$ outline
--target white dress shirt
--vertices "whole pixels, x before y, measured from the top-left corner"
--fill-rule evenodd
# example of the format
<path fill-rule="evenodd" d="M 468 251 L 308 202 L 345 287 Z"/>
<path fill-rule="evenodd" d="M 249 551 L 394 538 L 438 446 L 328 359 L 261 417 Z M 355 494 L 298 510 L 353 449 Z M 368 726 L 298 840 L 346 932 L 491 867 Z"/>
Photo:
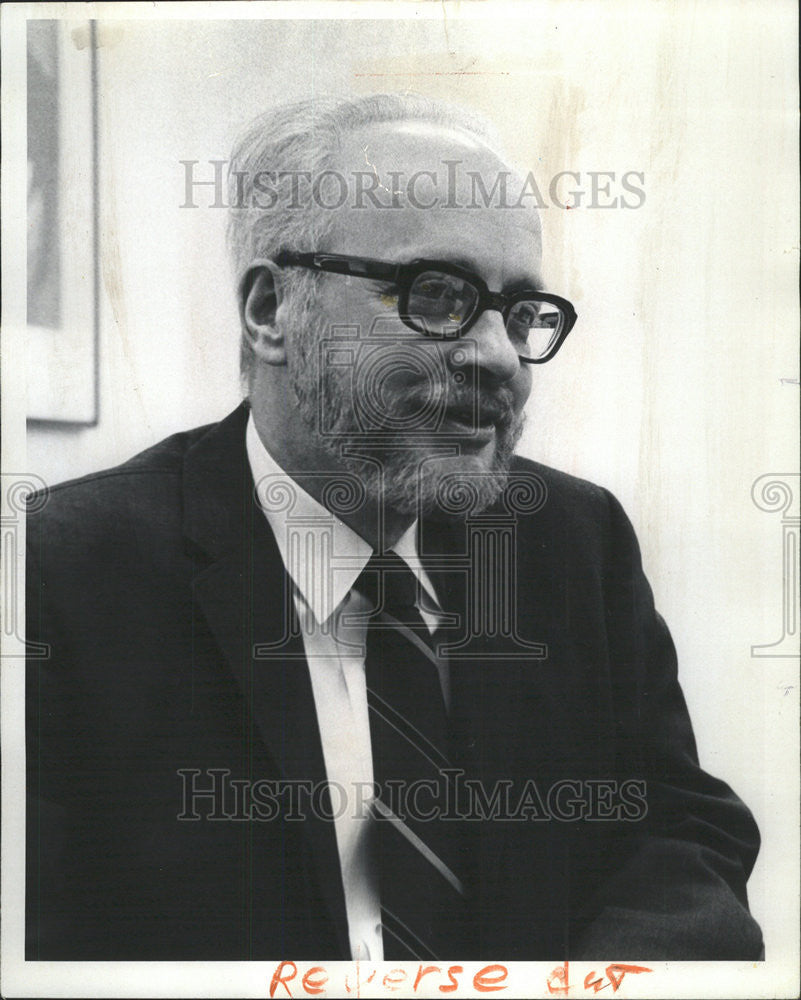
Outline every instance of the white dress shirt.
<path fill-rule="evenodd" d="M 308 663 L 329 788 L 343 883 L 352 959 L 383 961 L 380 903 L 377 874 L 368 846 L 369 817 L 365 807 L 372 795 L 373 772 L 364 662 L 365 624 L 347 624 L 345 612 L 366 612 L 369 604 L 353 586 L 373 553 L 372 546 L 317 501 L 278 465 L 262 443 L 250 414 L 245 446 L 261 506 L 273 531 L 284 565 L 294 584 L 294 597 Z M 432 633 L 439 623 L 441 608 L 417 552 L 415 522 L 392 548 L 408 565 L 425 590 L 426 604 L 418 609 Z M 449 700 L 449 678 L 445 667 L 440 674 L 446 705 Z"/>

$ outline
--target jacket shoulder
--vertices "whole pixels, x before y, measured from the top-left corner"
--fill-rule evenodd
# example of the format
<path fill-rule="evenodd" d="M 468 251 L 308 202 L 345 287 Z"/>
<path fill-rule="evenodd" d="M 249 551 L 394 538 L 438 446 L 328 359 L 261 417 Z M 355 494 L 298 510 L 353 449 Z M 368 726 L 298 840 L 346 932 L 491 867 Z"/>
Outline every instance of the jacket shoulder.
<path fill-rule="evenodd" d="M 510 482 L 512 486 L 530 484 L 530 489 L 539 488 L 537 509 L 550 508 L 559 512 L 562 517 L 573 514 L 608 518 L 609 506 L 618 504 L 613 495 L 604 487 L 592 482 L 527 458 L 515 456 L 510 472 Z"/>
<path fill-rule="evenodd" d="M 106 489 L 114 489 L 114 480 L 131 480 L 140 476 L 159 475 L 173 475 L 180 472 L 185 454 L 196 442 L 215 425 L 210 424 L 174 434 L 153 445 L 120 464 L 79 477 L 61 482 L 32 493 L 28 497 L 28 506 L 34 509 L 42 505 L 42 498 L 61 496 L 65 498 L 89 494 Z"/>
<path fill-rule="evenodd" d="M 184 460 L 188 451 L 216 425 L 211 424 L 174 434 L 118 465 L 54 485 L 27 495 L 27 510 L 29 544 L 48 537 L 50 545 L 68 550 L 90 542 L 94 544 L 105 536 L 127 534 L 126 529 L 138 532 L 138 526 L 149 525 L 151 529 L 160 523 L 166 528 L 180 516 L 182 501 L 182 480 Z"/>

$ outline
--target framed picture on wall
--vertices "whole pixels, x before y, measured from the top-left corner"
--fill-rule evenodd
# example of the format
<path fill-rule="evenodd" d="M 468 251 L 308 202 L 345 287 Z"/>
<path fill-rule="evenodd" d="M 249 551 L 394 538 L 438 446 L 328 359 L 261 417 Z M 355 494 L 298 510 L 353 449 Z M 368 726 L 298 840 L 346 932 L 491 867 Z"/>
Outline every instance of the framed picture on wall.
<path fill-rule="evenodd" d="M 44 19 L 27 21 L 27 333 L 28 339 L 27 420 L 84 426 L 96 424 L 98 414 L 97 219 L 95 186 L 97 178 L 96 72 L 94 33 L 91 23 Z"/>

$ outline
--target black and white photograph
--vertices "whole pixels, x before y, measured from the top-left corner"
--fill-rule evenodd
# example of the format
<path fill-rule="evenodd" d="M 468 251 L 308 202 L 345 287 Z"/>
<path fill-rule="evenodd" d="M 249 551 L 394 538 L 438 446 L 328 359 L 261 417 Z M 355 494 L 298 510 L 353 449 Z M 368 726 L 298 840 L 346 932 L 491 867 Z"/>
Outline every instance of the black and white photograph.
<path fill-rule="evenodd" d="M 798 16 L 794 3 L 707 0 L 284 1 L 272 3 L 12 3 L 2 5 L 2 995 L 6 997 L 594 997 L 790 997 L 799 994 L 799 327 Z"/>

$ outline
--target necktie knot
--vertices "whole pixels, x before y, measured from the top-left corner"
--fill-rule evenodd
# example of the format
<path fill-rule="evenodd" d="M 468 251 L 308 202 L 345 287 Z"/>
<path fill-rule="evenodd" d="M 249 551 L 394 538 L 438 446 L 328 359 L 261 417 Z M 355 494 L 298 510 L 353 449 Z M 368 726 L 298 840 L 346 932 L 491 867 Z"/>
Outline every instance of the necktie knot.
<path fill-rule="evenodd" d="M 408 610 L 416 608 L 419 586 L 417 579 L 404 560 L 393 551 L 389 550 L 381 555 L 374 553 L 353 586 L 368 598 L 374 610 L 383 610 L 402 620 L 408 619 Z"/>

